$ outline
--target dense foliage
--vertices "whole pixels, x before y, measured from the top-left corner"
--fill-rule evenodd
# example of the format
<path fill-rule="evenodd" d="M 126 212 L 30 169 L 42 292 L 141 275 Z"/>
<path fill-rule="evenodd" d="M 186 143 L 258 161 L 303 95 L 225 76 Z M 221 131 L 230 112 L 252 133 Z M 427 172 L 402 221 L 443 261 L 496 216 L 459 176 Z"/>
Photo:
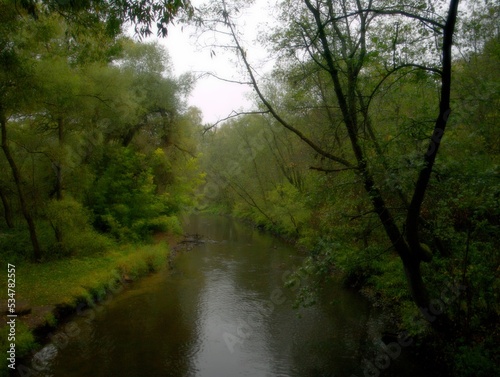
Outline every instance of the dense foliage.
<path fill-rule="evenodd" d="M 204 147 L 207 207 L 230 212 L 298 241 L 310 252 L 301 272 L 313 275 L 318 288 L 336 269 L 350 286 L 360 287 L 377 303 L 392 308 L 401 328 L 418 337 L 433 336 L 438 349 L 445 350 L 450 365 L 455 365 L 454 375 L 494 375 L 498 370 L 497 346 L 498 342 L 500 240 L 499 131 L 499 67 L 498 2 L 465 3 L 457 14 L 451 71 L 450 113 L 443 101 L 448 80 L 442 29 L 448 34 L 453 2 L 392 2 L 310 1 L 298 2 L 282 1 L 277 26 L 262 37 L 278 61 L 272 73 L 261 79 L 238 32 L 239 5 L 223 1 L 207 10 L 224 14 L 206 28 L 226 38 L 222 44 L 234 46 L 255 90 L 261 116 L 246 115 L 207 132 Z M 305 304 L 313 300 L 311 287 L 301 295 Z M 416 258 L 408 260 L 404 255 L 408 249 Z M 440 143 L 439 153 L 429 159 Z"/>
<path fill-rule="evenodd" d="M 498 375 L 500 230 L 500 93 L 500 43 L 498 25 L 500 7 L 497 1 L 470 2 L 446 1 L 319 1 L 280 1 L 275 10 L 277 21 L 258 36 L 273 54 L 276 63 L 271 73 L 258 75 L 236 24 L 245 1 L 213 1 L 200 10 L 197 26 L 224 39 L 218 41 L 225 50 L 234 50 L 256 94 L 256 111 L 207 130 L 200 138 L 201 118 L 197 109 L 186 109 L 185 99 L 192 85 L 191 76 L 175 77 L 170 70 L 168 55 L 159 45 L 137 43 L 121 35 L 123 23 L 132 20 L 139 35 L 164 34 L 173 18 L 193 15 L 189 1 L 22 1 L 0 0 L 0 124 L 1 128 L 0 185 L 0 251 L 3 261 L 48 260 L 101 252 L 115 242 L 136 242 L 148 239 L 154 232 L 180 229 L 175 215 L 187 205 L 237 215 L 296 242 L 309 252 L 300 273 L 311 274 L 313 285 L 300 292 L 303 305 L 314 301 L 315 290 L 335 272 L 342 275 L 346 285 L 358 287 L 376 303 L 392 309 L 401 329 L 422 340 L 429 339 L 445 354 L 455 376 Z"/>
<path fill-rule="evenodd" d="M 13 1 L 2 1 L 0 15 L 0 115 L 2 138 L 0 189 L 2 221 L 0 225 L 0 247 L 2 258 L 13 263 L 20 260 L 44 260 L 73 255 L 84 255 L 105 250 L 114 242 L 146 241 L 154 232 L 169 230 L 180 231 L 176 216 L 182 207 L 191 203 L 193 190 L 201 181 L 192 133 L 200 124 L 200 118 L 195 109 L 187 109 L 185 101 L 194 80 L 189 76 L 173 77 L 167 52 L 157 44 L 137 43 L 119 33 L 107 33 L 105 22 L 94 21 L 91 30 L 68 16 L 79 16 L 79 9 L 69 9 L 67 14 L 52 12 L 37 2 L 36 18 L 22 12 Z"/>

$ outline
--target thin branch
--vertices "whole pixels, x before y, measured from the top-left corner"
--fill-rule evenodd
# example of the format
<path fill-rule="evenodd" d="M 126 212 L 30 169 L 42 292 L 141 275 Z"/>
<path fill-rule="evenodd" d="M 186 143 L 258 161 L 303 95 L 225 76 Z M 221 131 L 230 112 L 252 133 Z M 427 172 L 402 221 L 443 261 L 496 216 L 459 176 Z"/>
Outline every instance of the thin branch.
<path fill-rule="evenodd" d="M 316 57 L 310 47 L 312 46 L 316 48 L 317 50 L 317 48 L 314 44 L 313 39 L 309 36 L 305 30 L 305 27 L 304 29 L 302 34 L 301 32 L 301 35 L 303 39 L 307 51 L 312 60 L 320 67 L 326 71 L 328 71 L 328 67 L 327 67 L 320 62 Z M 306 39 L 306 34 L 307 36 L 311 42 L 310 44 L 308 43 Z"/>
<path fill-rule="evenodd" d="M 323 172 L 327 173 L 340 172 L 352 170 L 357 170 L 360 168 L 356 167 L 352 167 L 335 169 L 329 169 L 325 168 L 317 167 L 310 166 L 309 169 Z"/>
<path fill-rule="evenodd" d="M 341 16 L 333 17 L 326 23 L 334 23 L 338 21 L 362 14 L 366 12 L 369 13 L 384 15 L 401 15 L 410 18 L 418 20 L 426 24 L 430 24 L 434 26 L 433 31 L 438 31 L 435 29 L 444 29 L 445 25 L 435 20 L 415 14 L 401 10 L 393 9 L 376 9 L 369 8 L 365 9 L 361 9 Z"/>
<path fill-rule="evenodd" d="M 196 158 L 196 155 L 192 152 L 186 149 L 185 149 L 174 143 L 172 145 L 176 148 L 182 152 L 183 152 L 189 155 L 194 158 Z"/>
<path fill-rule="evenodd" d="M 227 26 L 231 31 L 235 43 L 238 51 L 239 51 L 243 62 L 252 82 L 252 85 L 259 98 L 265 106 L 277 121 L 286 128 L 294 133 L 302 140 L 318 153 L 324 157 L 348 167 L 352 167 L 352 164 L 346 160 L 333 155 L 330 153 L 323 150 L 300 131 L 291 125 L 280 116 L 261 91 L 254 74 L 251 66 L 247 59 L 246 54 L 243 48 L 240 44 L 233 27 L 231 23 L 227 22 Z"/>
<path fill-rule="evenodd" d="M 220 178 L 224 182 L 239 196 L 243 199 L 246 203 L 255 208 L 263 215 L 274 225 L 277 223 L 266 213 L 264 211 L 256 202 L 253 197 L 249 194 L 247 190 L 236 182 L 232 182 L 229 178 L 223 176 L 216 171 L 211 169 L 215 176 Z"/>
<path fill-rule="evenodd" d="M 417 64 L 407 63 L 408 64 L 403 64 L 393 68 L 392 70 L 388 71 L 386 75 L 382 78 L 372 91 L 368 98 L 367 107 L 369 107 L 375 95 L 378 91 L 387 78 L 388 78 L 393 74 L 402 69 L 412 67 L 423 70 L 435 73 L 439 75 L 442 75 L 442 70 L 438 69 L 439 68 L 428 67 L 421 65 Z"/>
<path fill-rule="evenodd" d="M 103 104 L 109 108 L 113 108 L 106 102 L 109 102 L 109 98 L 108 100 L 102 99 L 99 95 L 87 94 L 78 94 L 74 96 L 81 97 L 89 97 L 94 98 L 98 100 L 103 103 Z"/>
<path fill-rule="evenodd" d="M 204 127 L 203 134 L 204 134 L 208 131 L 217 126 L 221 123 L 233 118 L 235 118 L 244 115 L 261 115 L 269 113 L 269 111 L 268 110 L 258 111 L 252 111 L 238 112 L 233 110 L 228 116 L 218 120 L 218 121 L 211 125 L 206 127 Z"/>
<path fill-rule="evenodd" d="M 368 9 L 365 11 L 371 12 L 376 14 L 389 15 L 401 15 L 410 18 L 418 20 L 424 23 L 425 24 L 430 24 L 434 26 L 439 29 L 444 29 L 445 25 L 438 22 L 438 21 L 425 17 L 421 16 L 408 12 L 400 10 L 395 9 L 395 10 L 373 9 Z M 433 28 L 433 30 L 437 31 L 437 30 Z"/>
<path fill-rule="evenodd" d="M 350 215 L 346 216 L 349 217 L 349 221 L 352 221 L 363 217 L 369 214 L 376 214 L 376 211 L 373 209 L 366 211 L 362 213 L 355 215 Z"/>
<path fill-rule="evenodd" d="M 416 68 L 427 71 L 432 72 L 439 75 L 442 75 L 443 71 L 440 69 L 434 67 L 430 67 L 418 64 L 412 63 L 405 63 L 407 64 L 403 64 L 397 67 L 398 69 L 410 67 Z"/>
<path fill-rule="evenodd" d="M 249 82 L 234 80 L 224 78 L 217 75 L 212 72 L 204 72 L 197 78 L 201 78 L 206 76 L 210 76 L 215 78 L 221 81 L 238 84 L 243 85 L 252 85 L 252 82 Z"/>

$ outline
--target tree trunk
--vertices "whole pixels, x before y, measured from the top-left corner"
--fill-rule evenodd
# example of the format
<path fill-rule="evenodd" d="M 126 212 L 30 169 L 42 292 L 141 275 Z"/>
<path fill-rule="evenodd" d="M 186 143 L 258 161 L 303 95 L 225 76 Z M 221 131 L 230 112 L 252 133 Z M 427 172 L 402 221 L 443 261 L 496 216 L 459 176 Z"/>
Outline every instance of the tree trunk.
<path fill-rule="evenodd" d="M 56 181 L 56 185 L 55 189 L 56 193 L 56 199 L 60 202 L 63 198 L 63 162 L 64 134 L 64 121 L 61 115 L 57 118 L 58 130 L 59 154 L 59 158 L 55 165 Z M 54 231 L 56 239 L 58 243 L 62 244 L 63 240 L 63 234 L 62 230 L 59 225 L 56 224 L 54 227 Z"/>
<path fill-rule="evenodd" d="M 420 172 L 416 183 L 414 193 L 407 213 L 406 224 L 406 235 L 410 248 L 414 253 L 418 253 L 420 248 L 419 233 L 419 221 L 421 208 L 430 179 L 435 160 L 447 123 L 451 111 L 450 107 L 451 87 L 452 51 L 453 35 L 455 28 L 459 0 L 451 0 L 447 19 L 443 31 L 441 93 L 439 111 L 439 115 L 435 123 L 434 131 L 427 151 L 424 157 L 424 166 Z"/>
<path fill-rule="evenodd" d="M 27 206 L 21 185 L 21 178 L 19 170 L 12 156 L 7 140 L 7 120 L 4 113 L 0 110 L 0 115 L 1 137 L 2 135 L 1 145 L 12 172 L 18 193 L 21 209 L 28 226 L 31 241 L 33 249 L 33 257 L 36 262 L 40 261 L 41 257 L 41 251 L 37 236 L 35 224 L 32 216 Z"/>
<path fill-rule="evenodd" d="M 62 117 L 59 117 L 57 121 L 58 125 L 58 131 L 59 153 L 60 151 L 59 160 L 55 163 L 56 181 L 56 188 L 55 186 L 56 196 L 57 200 L 63 200 L 63 164 L 62 159 L 63 161 L 62 153 L 63 155 L 64 140 L 63 135 L 64 137 L 64 121 Z"/>
<path fill-rule="evenodd" d="M 14 228 L 12 211 L 7 198 L 3 191 L 1 187 L 0 188 L 0 198 L 2 202 L 4 209 L 4 217 L 7 225 L 10 229 Z"/>
<path fill-rule="evenodd" d="M 367 163 L 367 158 L 359 142 L 359 135 L 355 89 L 357 80 L 361 67 L 358 62 L 348 67 L 347 88 L 347 94 L 343 91 L 338 69 L 335 64 L 326 35 L 325 27 L 318 9 L 314 7 L 309 0 L 304 1 L 313 15 L 318 29 L 318 35 L 323 51 L 323 56 L 327 64 L 327 70 L 332 80 L 336 97 L 347 131 L 353 152 L 357 162 L 359 175 L 362 180 L 364 187 L 389 239 L 402 261 L 410 292 L 415 303 L 421 311 L 429 307 L 429 300 L 427 291 L 421 275 L 419 253 L 415 253 L 408 245 L 393 216 L 389 210 L 381 193 L 376 185 Z"/>

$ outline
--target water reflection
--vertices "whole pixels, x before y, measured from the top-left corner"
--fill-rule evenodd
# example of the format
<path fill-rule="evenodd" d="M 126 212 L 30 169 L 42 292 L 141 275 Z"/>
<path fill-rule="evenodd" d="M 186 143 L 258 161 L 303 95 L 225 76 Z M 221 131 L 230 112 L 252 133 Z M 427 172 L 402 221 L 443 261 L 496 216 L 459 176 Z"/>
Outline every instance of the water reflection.
<path fill-rule="evenodd" d="M 293 292 L 283 287 L 283 277 L 300 262 L 301 258 L 295 250 L 272 237 L 261 233 L 228 218 L 208 216 L 192 216 L 187 218 L 185 228 L 187 233 L 197 233 L 217 242 L 208 242 L 178 255 L 171 270 L 151 276 L 134 284 L 103 307 L 94 320 L 82 316 L 76 320 L 82 331 L 72 339 L 53 361 L 50 372 L 54 376 L 114 376 L 127 377 L 150 376 L 186 376 L 209 377 L 253 376 L 258 377 L 275 376 L 304 377 L 364 375 L 361 366 L 371 340 L 366 329 L 375 332 L 377 320 L 367 303 L 357 295 L 333 285 L 327 289 L 322 304 L 298 311 L 292 309 Z M 398 362 L 386 370 L 385 376 L 425 376 L 403 355 Z"/>

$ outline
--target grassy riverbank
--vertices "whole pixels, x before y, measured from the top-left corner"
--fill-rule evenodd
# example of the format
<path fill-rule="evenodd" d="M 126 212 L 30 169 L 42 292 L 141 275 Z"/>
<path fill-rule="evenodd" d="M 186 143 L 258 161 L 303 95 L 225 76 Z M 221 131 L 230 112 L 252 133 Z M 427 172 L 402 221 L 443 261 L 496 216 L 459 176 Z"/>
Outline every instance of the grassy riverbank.
<path fill-rule="evenodd" d="M 128 245 L 113 249 L 104 253 L 86 257 L 56 260 L 39 264 L 26 263 L 16 267 L 16 310 L 27 313 L 17 318 L 16 329 L 16 359 L 25 356 L 37 346 L 34 334 L 42 327 L 49 329 L 56 326 L 59 318 L 69 313 L 74 312 L 80 303 L 91 303 L 102 299 L 106 294 L 122 284 L 161 269 L 165 267 L 170 250 L 166 242 L 162 242 L 152 245 Z M 3 355 L 7 355 L 8 345 L 8 327 L 4 326 L 0 330 L 0 349 Z M 2 327 L 6 322 L 6 316 L 4 312 L 6 308 L 7 290 L 2 290 L 0 297 L 2 304 Z M 0 360 L 0 376 L 7 375 L 7 359 L 3 356 Z"/>

